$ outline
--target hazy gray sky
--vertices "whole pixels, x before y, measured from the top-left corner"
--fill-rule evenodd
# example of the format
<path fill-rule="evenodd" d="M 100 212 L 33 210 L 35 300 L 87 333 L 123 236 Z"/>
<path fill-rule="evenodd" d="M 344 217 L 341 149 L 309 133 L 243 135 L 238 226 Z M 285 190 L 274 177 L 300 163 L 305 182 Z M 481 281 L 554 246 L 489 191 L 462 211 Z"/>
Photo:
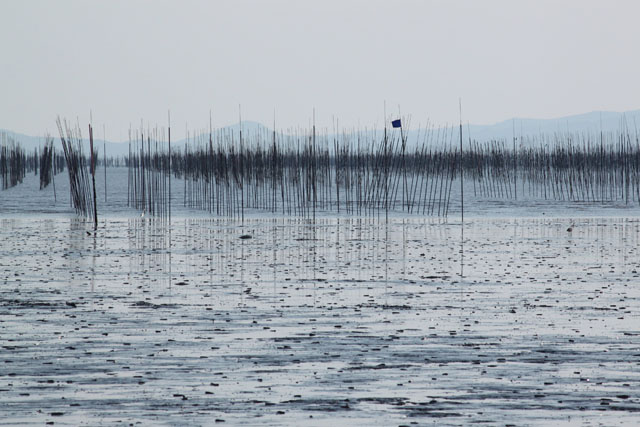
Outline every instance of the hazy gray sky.
<path fill-rule="evenodd" d="M 210 108 L 215 126 L 223 126 L 238 121 L 238 104 L 242 105 L 242 118 L 271 125 L 275 108 L 277 128 L 308 126 L 315 106 L 317 125 L 330 128 L 334 115 L 342 126 L 382 126 L 384 100 L 389 114 L 411 115 L 414 127 L 428 121 L 445 124 L 458 121 L 458 98 L 462 97 L 463 121 L 485 125 L 513 117 L 548 118 L 599 110 L 640 109 L 640 1 L 538 0 L 453 1 L 291 0 L 269 1 L 140 1 L 48 1 L 1 0 L 0 5 L 0 127 L 37 135 L 47 130 L 55 134 L 56 115 L 86 123 L 92 109 L 95 128 L 106 124 L 108 139 L 125 139 L 130 123 L 139 128 L 140 122 L 165 126 L 170 108 L 174 135 L 183 135 L 186 122 L 190 129 L 208 127 Z"/>

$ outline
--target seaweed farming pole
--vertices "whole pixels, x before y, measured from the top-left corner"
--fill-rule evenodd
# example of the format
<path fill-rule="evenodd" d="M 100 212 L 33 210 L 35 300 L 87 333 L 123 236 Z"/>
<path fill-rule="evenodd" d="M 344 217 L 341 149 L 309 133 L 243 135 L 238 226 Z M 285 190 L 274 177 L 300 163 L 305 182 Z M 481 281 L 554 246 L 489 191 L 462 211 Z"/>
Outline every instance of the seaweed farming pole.
<path fill-rule="evenodd" d="M 271 212 L 275 213 L 277 209 L 276 204 L 276 191 L 277 187 L 276 172 L 276 135 L 275 128 L 276 124 L 275 119 L 275 109 L 274 107 L 273 122 L 272 144 L 271 167 L 272 186 L 271 205 Z"/>
<path fill-rule="evenodd" d="M 184 188 L 183 207 L 187 206 L 186 200 L 187 202 L 187 172 L 186 174 L 187 168 L 187 160 L 189 156 L 187 151 L 189 139 L 189 135 L 188 128 L 187 124 L 185 122 L 185 129 L 186 139 L 184 147 L 184 157 L 182 163 L 183 164 L 182 169 L 182 175 L 184 182 Z"/>
<path fill-rule="evenodd" d="M 315 225 L 316 215 L 316 200 L 317 196 L 316 189 L 316 145 L 315 141 L 316 141 L 315 115 L 315 107 L 313 110 L 313 116 L 312 139 L 311 159 L 312 181 L 312 188 L 313 194 L 312 192 L 313 202 L 313 222 Z"/>
<path fill-rule="evenodd" d="M 244 225 L 244 170 L 243 157 L 244 159 L 243 150 L 242 127 L 241 109 L 241 105 L 239 105 L 239 168 L 240 182 L 241 204 L 241 224 Z"/>
<path fill-rule="evenodd" d="M 460 178 L 461 200 L 461 222 L 464 222 L 464 185 L 463 162 L 463 139 L 462 130 L 461 107 L 461 100 L 459 97 L 459 102 L 460 122 L 459 126 L 460 146 L 460 158 L 459 162 L 460 170 Z"/>
<path fill-rule="evenodd" d="M 213 176 L 214 172 L 213 161 L 213 151 L 212 128 L 212 113 L 210 108 L 209 115 L 209 145 L 208 149 L 206 166 L 208 181 L 209 179 L 209 194 L 206 202 L 209 213 L 211 213 L 213 208 L 214 200 L 214 180 Z"/>
<path fill-rule="evenodd" d="M 515 119 L 512 119 L 513 133 L 513 155 L 514 183 L 514 199 L 517 200 L 517 154 L 516 147 L 515 126 Z"/>
<path fill-rule="evenodd" d="M 92 181 L 93 197 L 94 231 L 97 230 L 98 223 L 97 210 L 97 202 L 95 180 L 95 175 L 96 161 L 94 153 L 93 136 L 93 132 L 91 124 L 89 124 L 90 149 L 91 151 L 91 169 Z"/>
<path fill-rule="evenodd" d="M 129 125 L 129 156 L 127 159 L 127 173 L 128 171 L 127 178 L 127 206 L 131 206 L 131 177 L 132 169 L 131 171 L 132 166 L 131 159 L 131 125 Z"/>
<path fill-rule="evenodd" d="M 103 123 L 103 159 L 104 175 L 105 197 L 105 205 L 107 202 L 107 172 L 106 170 L 107 166 L 106 161 L 107 163 L 106 150 L 106 127 Z"/>
<path fill-rule="evenodd" d="M 172 159 L 171 148 L 170 115 L 170 110 L 168 110 L 168 158 L 169 156 L 168 164 L 169 172 L 168 181 L 169 193 L 168 198 L 169 196 L 168 203 L 168 209 L 169 223 L 171 220 L 171 176 L 172 170 L 171 165 Z"/>
<path fill-rule="evenodd" d="M 384 181 L 385 195 L 385 223 L 388 223 L 388 216 L 389 180 L 388 174 L 389 172 L 388 156 L 387 149 L 388 151 L 387 127 L 386 104 L 386 100 L 384 103 L 384 116 L 383 114 L 384 125 L 383 150 L 384 148 L 383 157 L 383 166 L 384 172 L 383 172 L 385 183 Z"/>

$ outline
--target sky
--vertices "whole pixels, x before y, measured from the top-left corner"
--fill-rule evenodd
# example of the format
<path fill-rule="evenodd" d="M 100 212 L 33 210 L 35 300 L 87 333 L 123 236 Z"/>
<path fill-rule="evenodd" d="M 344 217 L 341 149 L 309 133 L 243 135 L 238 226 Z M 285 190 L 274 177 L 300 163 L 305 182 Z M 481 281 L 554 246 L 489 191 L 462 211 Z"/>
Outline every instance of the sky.
<path fill-rule="evenodd" d="M 214 128 L 248 120 L 257 121 L 280 129 L 307 128 L 314 120 L 319 129 L 383 127 L 385 121 L 400 116 L 412 127 L 458 123 L 461 100 L 463 123 L 490 124 L 511 118 L 551 118 L 602 110 L 620 111 L 640 109 L 640 28 L 640 2 L 633 0 L 479 0 L 473 1 L 385 0 L 209 0 L 101 0 L 1 0 L 0 9 L 0 127 L 29 135 L 57 134 L 56 116 L 87 125 L 91 116 L 95 128 L 105 129 L 108 140 L 126 140 L 129 128 L 166 126 L 170 110 L 172 134 L 179 138 L 189 129 L 208 129 L 211 115 Z"/>

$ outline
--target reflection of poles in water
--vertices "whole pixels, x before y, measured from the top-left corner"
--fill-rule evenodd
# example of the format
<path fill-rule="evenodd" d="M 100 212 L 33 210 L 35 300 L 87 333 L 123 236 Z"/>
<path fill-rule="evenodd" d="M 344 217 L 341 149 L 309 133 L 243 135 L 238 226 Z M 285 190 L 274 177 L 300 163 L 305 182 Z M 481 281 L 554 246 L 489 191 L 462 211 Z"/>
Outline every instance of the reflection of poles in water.
<path fill-rule="evenodd" d="M 341 259 L 340 252 L 340 220 L 339 216 L 336 220 L 336 253 L 335 257 L 336 272 L 338 278 L 344 277 L 341 273 L 342 267 L 341 265 L 343 260 Z"/>
<path fill-rule="evenodd" d="M 313 268 L 313 275 L 314 297 L 314 307 L 316 306 L 317 300 L 316 298 L 317 294 L 317 230 L 318 226 L 315 220 L 315 198 L 314 201 L 314 220 L 312 226 L 313 235 L 312 244 Z"/>
<path fill-rule="evenodd" d="M 95 287 L 96 265 L 96 256 L 97 258 L 96 249 L 96 244 L 97 246 L 96 238 L 96 234 L 94 231 L 93 236 L 93 243 L 92 262 L 92 266 L 91 287 L 91 292 L 94 292 Z"/>
<path fill-rule="evenodd" d="M 363 219 L 358 217 L 357 222 L 357 234 L 356 236 L 358 244 L 356 245 L 358 253 L 357 254 L 357 280 L 360 281 L 362 276 L 361 274 L 363 269 L 363 242 L 362 244 L 363 239 L 362 235 L 363 229 Z"/>
<path fill-rule="evenodd" d="M 460 278 L 459 282 L 460 294 L 460 307 L 461 313 L 464 309 L 464 294 L 463 296 L 464 290 L 463 282 L 464 276 L 464 222 L 461 225 L 460 256 Z"/>
<path fill-rule="evenodd" d="M 461 230 L 460 251 L 460 275 L 461 281 L 464 277 L 464 224 L 462 224 L 461 226 Z"/>
<path fill-rule="evenodd" d="M 169 288 L 171 288 L 172 282 L 172 246 L 171 223 L 170 219 L 167 223 L 168 231 L 168 252 L 169 274 Z"/>
<path fill-rule="evenodd" d="M 388 306 L 388 302 L 387 297 L 388 299 L 389 286 L 388 273 L 389 267 L 388 263 L 389 245 L 389 229 L 388 218 L 385 222 L 385 251 L 384 255 L 385 275 L 385 306 Z"/>
<path fill-rule="evenodd" d="M 244 304 L 244 269 L 245 271 L 244 262 L 244 253 L 245 239 L 240 239 L 241 249 L 240 271 L 240 305 L 243 306 Z"/>
<path fill-rule="evenodd" d="M 273 308 L 275 308 L 277 289 L 276 285 L 277 273 L 277 265 L 276 267 L 277 261 L 277 219 L 273 220 L 272 246 L 273 250 L 272 251 L 272 261 L 273 279 L 272 277 L 273 293 L 272 297 L 273 299 Z"/>
<path fill-rule="evenodd" d="M 406 227 L 406 219 L 403 218 L 402 231 L 403 231 L 402 248 L 402 280 L 404 281 L 406 277 L 406 254 L 407 250 Z"/>

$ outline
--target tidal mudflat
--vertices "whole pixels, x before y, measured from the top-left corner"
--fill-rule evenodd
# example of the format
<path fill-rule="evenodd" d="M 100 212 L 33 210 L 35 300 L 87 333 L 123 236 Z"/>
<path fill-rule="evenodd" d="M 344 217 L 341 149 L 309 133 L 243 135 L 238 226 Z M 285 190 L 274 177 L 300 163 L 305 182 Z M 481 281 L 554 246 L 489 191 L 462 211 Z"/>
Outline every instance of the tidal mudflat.
<path fill-rule="evenodd" d="M 388 223 L 376 219 L 254 220 L 187 219 L 102 219 L 96 233 L 91 223 L 71 218 L 41 219 L 0 219 L 0 425 L 55 423 L 59 425 L 142 424 L 201 425 L 219 423 L 253 425 L 462 425 L 635 424 L 640 418 L 640 220 L 632 218 L 536 219 L 475 219 L 465 222 L 393 218 Z"/>

